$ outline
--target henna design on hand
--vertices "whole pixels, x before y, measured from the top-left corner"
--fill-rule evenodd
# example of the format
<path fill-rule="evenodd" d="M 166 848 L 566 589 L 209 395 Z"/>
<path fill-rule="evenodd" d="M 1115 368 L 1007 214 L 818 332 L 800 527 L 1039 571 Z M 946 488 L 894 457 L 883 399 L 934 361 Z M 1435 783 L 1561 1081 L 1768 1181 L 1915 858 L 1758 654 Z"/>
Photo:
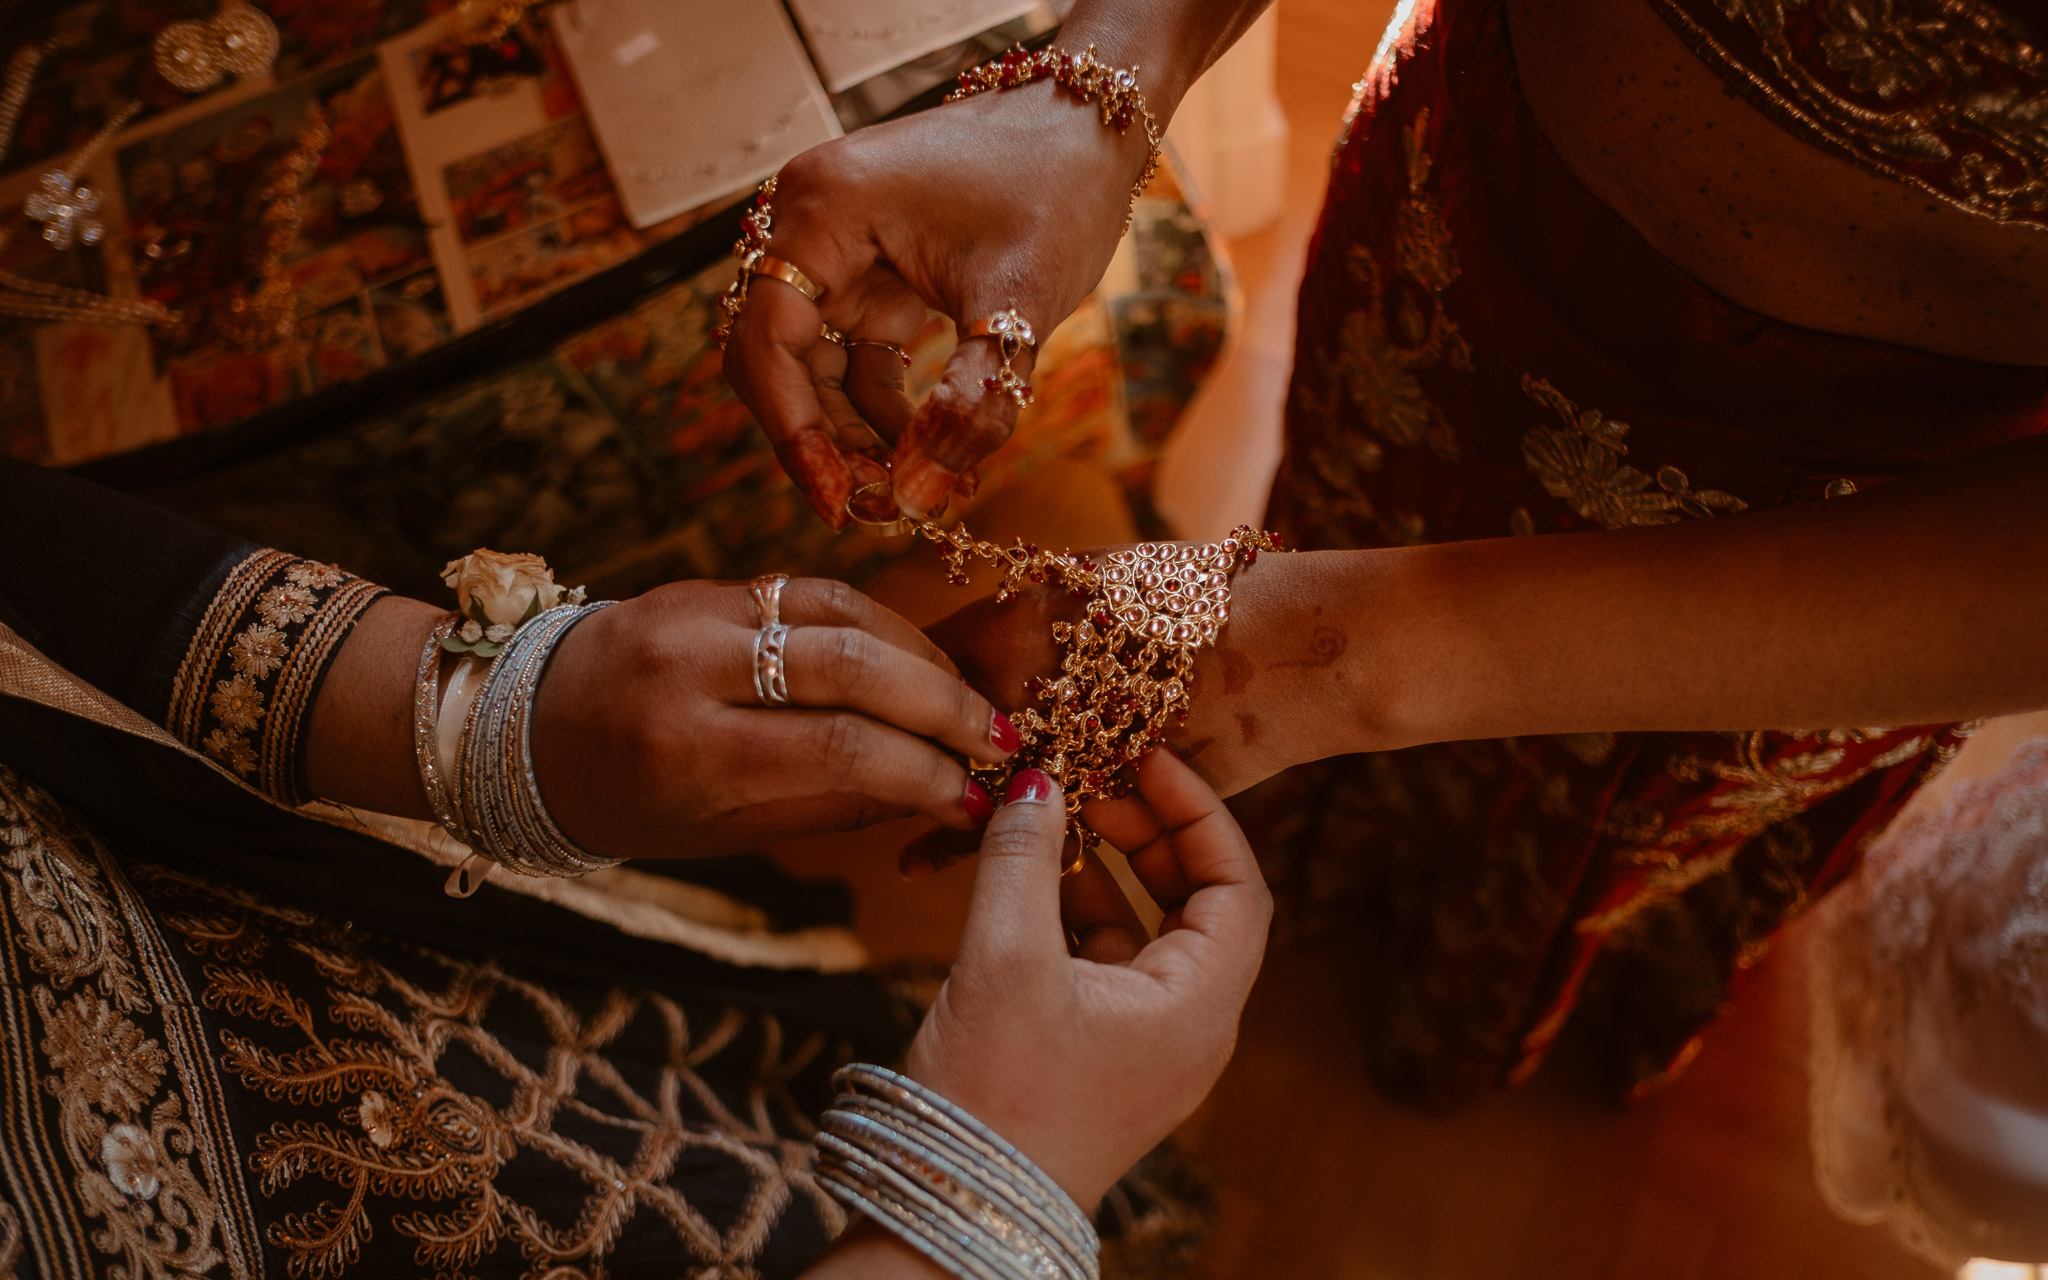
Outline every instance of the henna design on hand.
<path fill-rule="evenodd" d="M 1268 670 L 1292 667 L 1319 668 L 1328 668 L 1341 659 L 1348 646 L 1348 636 L 1344 631 L 1328 626 L 1318 626 L 1313 629 L 1310 642 L 1310 657 L 1268 663 Z"/>

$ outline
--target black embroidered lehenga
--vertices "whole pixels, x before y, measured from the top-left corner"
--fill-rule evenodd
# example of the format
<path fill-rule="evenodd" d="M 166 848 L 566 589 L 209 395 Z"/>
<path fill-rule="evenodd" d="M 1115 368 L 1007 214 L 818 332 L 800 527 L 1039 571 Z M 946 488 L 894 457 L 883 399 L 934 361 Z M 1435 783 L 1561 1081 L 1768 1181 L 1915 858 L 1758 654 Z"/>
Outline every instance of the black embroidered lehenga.
<path fill-rule="evenodd" d="M 914 1021 L 874 976 L 849 968 L 843 895 L 723 863 L 695 869 L 716 887 L 687 887 L 698 947 L 631 934 L 563 906 L 491 885 L 464 902 L 440 894 L 441 867 L 385 840 L 289 809 L 238 779 L 298 787 L 295 735 L 349 619 L 377 594 L 342 572 L 253 547 L 51 472 L 0 462 L 0 503 L 12 525 L 0 593 L 0 931 L 0 1276 L 788 1276 L 803 1270 L 845 1221 L 811 1176 L 810 1131 L 833 1067 L 852 1057 L 893 1060 Z"/>

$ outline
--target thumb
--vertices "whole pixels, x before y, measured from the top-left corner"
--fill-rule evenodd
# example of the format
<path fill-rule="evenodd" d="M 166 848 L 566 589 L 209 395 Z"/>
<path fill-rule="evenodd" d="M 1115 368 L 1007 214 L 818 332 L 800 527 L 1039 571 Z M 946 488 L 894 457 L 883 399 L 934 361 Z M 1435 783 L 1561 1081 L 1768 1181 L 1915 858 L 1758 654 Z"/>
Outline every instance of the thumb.
<path fill-rule="evenodd" d="M 972 494 L 972 483 L 963 479 L 1007 441 L 1016 423 L 1019 407 L 1010 395 L 990 385 L 1002 369 L 1001 341 L 987 336 L 964 338 L 953 352 L 940 381 L 906 427 L 897 444 L 893 465 L 897 502 L 905 512 L 920 516 L 939 512 L 954 493 Z M 1016 352 L 1010 366 L 1014 375 L 1028 380 L 1035 365 L 1036 347 L 1027 344 Z M 967 311 L 959 323 L 962 332 L 1006 308 Z M 1022 313 L 1041 344 L 1052 327 Z"/>
<path fill-rule="evenodd" d="M 1067 818 L 1062 793 L 1052 776 L 1032 767 L 1013 776 L 1002 806 L 988 824 L 984 834 L 957 965 L 961 968 L 1033 966 L 1067 958 L 1066 936 L 1060 913 L 1060 880 Z"/>

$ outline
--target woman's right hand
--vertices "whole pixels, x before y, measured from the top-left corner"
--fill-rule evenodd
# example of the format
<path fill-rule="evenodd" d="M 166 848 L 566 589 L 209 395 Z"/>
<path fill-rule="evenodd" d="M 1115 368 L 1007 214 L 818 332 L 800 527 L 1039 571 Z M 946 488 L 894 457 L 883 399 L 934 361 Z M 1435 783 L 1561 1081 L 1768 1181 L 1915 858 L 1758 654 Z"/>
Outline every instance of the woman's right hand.
<path fill-rule="evenodd" d="M 1029 1156 L 1085 1209 L 1201 1103 L 1231 1056 L 1242 1009 L 1262 960 L 1272 902 L 1246 838 L 1214 792 L 1173 754 L 1156 749 L 1136 763 L 1137 794 L 1088 806 L 1088 823 L 1127 855 L 1134 873 L 1166 914 L 1157 939 L 1151 941 L 1109 871 L 1092 855 L 1078 874 L 1063 878 L 1066 815 L 1060 790 L 1048 774 L 1021 770 L 984 836 L 959 957 L 912 1045 L 907 1074 L 961 1106 Z"/>
<path fill-rule="evenodd" d="M 753 645 L 758 626 L 748 584 L 693 581 L 668 585 L 588 616 L 563 637 L 538 687 L 533 745 L 537 781 L 557 824 L 592 852 L 623 857 L 701 856 L 724 853 L 787 836 L 860 827 L 894 817 L 923 814 L 950 828 L 972 829 L 988 819 L 994 803 L 967 775 L 962 759 L 1001 760 L 1017 747 L 1016 732 L 915 627 L 851 587 L 827 579 L 794 579 L 782 593 L 781 618 L 790 628 L 784 657 L 792 706 L 762 706 L 753 684 Z"/>

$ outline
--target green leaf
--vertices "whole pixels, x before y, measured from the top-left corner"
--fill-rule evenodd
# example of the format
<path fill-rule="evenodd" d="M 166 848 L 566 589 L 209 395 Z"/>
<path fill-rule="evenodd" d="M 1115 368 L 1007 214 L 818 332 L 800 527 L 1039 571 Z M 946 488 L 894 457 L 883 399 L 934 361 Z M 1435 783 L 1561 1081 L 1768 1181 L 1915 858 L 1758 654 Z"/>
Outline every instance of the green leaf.
<path fill-rule="evenodd" d="M 481 658 L 493 658 L 499 653 L 501 646 L 489 641 L 477 641 L 471 648 L 471 652 Z"/>
<path fill-rule="evenodd" d="M 469 616 L 481 626 L 488 627 L 493 624 L 491 620 L 485 613 L 481 602 L 473 596 L 470 605 Z"/>
<path fill-rule="evenodd" d="M 523 626 L 529 621 L 538 616 L 541 611 L 540 595 L 537 589 L 531 599 L 528 606 L 516 625 Z"/>

